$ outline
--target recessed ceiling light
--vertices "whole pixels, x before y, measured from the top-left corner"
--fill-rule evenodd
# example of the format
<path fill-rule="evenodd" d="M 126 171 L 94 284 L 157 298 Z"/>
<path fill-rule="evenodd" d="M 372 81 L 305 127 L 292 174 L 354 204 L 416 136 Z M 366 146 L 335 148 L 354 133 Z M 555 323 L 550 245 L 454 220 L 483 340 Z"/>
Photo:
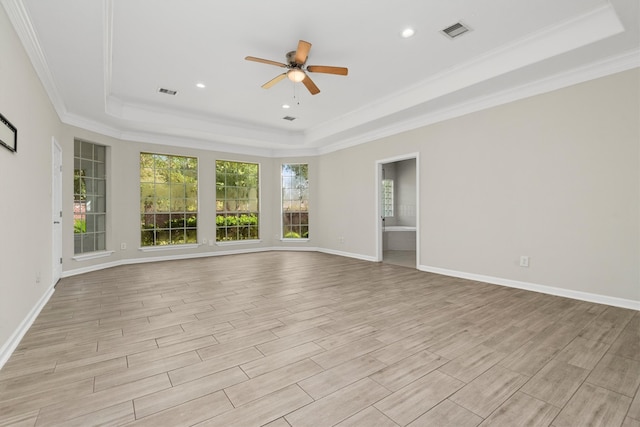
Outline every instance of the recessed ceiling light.
<path fill-rule="evenodd" d="M 401 32 L 401 36 L 404 38 L 408 38 L 412 37 L 415 33 L 415 30 L 412 28 L 406 28 Z"/>
<path fill-rule="evenodd" d="M 202 83 L 198 83 L 197 82 L 196 87 L 201 88 L 205 88 L 206 86 L 206 85 Z"/>
<path fill-rule="evenodd" d="M 287 104 L 283 104 L 282 107 L 284 109 L 289 109 L 290 107 L 291 106 Z"/>

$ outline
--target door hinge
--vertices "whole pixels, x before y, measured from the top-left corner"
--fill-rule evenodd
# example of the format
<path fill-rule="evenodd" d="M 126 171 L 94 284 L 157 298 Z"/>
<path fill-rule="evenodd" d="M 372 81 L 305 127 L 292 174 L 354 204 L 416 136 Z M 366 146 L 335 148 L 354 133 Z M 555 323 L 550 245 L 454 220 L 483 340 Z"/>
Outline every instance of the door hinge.
<path fill-rule="evenodd" d="M 62 218 L 62 211 L 59 212 L 59 217 Z"/>
<path fill-rule="evenodd" d="M 61 257 L 60 259 L 60 264 L 64 263 L 63 262 L 63 260 Z"/>
<path fill-rule="evenodd" d="M 62 170 L 62 166 L 61 164 L 59 168 L 60 172 L 62 172 L 63 168 Z"/>

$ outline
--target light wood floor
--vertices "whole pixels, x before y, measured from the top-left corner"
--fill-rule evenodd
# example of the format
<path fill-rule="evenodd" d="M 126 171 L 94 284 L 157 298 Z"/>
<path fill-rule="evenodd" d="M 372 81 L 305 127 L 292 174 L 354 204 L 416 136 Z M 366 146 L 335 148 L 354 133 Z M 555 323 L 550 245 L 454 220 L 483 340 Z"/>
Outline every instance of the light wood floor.
<path fill-rule="evenodd" d="M 383 253 L 383 262 L 385 263 L 413 268 L 416 268 L 416 251 L 400 250 L 385 250 Z"/>
<path fill-rule="evenodd" d="M 0 374 L 0 425 L 34 426 L 49 425 L 80 426 L 100 425 L 199 426 L 456 426 L 640 426 L 640 312 L 425 273 L 397 266 L 305 252 L 271 252 L 124 266 L 61 280 L 55 293 Z"/>

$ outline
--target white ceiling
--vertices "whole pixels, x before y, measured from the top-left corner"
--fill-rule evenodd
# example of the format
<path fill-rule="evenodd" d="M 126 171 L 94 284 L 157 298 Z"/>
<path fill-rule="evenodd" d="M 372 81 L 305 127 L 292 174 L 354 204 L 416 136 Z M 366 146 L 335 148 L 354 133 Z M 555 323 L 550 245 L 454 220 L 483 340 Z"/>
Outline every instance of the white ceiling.
<path fill-rule="evenodd" d="M 639 1 L 635 0 L 462 0 L 446 1 L 424 0 L 354 0 L 294 1 L 290 0 L 190 1 L 148 0 L 1 0 L 63 122 L 126 140 L 135 140 L 268 155 L 320 154 L 458 115 L 620 71 L 640 65 Z M 301 84 L 284 80 L 266 91 L 261 85 L 282 72 L 281 68 L 243 60 L 248 55 L 286 63 L 285 54 L 295 49 L 300 38 L 313 44 L 307 64 L 349 67 L 348 77 L 310 73 L 321 92 L 312 97 Z M 473 29 L 453 41 L 440 31 L 459 21 Z M 416 30 L 415 36 L 405 40 L 399 33 L 408 25 Z M 175 97 L 158 93 L 160 87 L 179 91 Z M 287 115 L 297 118 L 292 122 L 281 119 Z M 205 89 L 196 88 L 198 81 L 206 85 Z"/>

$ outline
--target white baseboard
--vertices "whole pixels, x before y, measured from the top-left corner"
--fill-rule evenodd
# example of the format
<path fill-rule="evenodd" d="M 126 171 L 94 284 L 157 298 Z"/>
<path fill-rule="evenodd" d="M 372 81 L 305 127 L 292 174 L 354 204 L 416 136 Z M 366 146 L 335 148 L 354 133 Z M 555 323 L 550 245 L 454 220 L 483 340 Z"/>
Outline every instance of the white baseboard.
<path fill-rule="evenodd" d="M 0 349 L 0 369 L 3 367 L 17 347 L 22 339 L 29 329 L 54 292 L 54 284 L 45 293 L 30 311 L 10 337 L 2 346 Z"/>
<path fill-rule="evenodd" d="M 626 299 L 554 287 L 509 279 L 464 272 L 423 265 L 418 265 L 417 270 L 478 281 L 553 295 L 640 311 L 640 301 Z M 183 259 L 219 256 L 272 251 L 313 251 L 373 262 L 379 261 L 374 257 L 355 253 L 315 247 L 300 247 L 278 246 L 276 247 L 248 248 L 209 252 L 126 259 L 64 271 L 61 277 L 68 277 L 112 267 L 124 265 Z M 0 350 L 0 363 L 3 354 Z"/>
<path fill-rule="evenodd" d="M 376 258 L 372 256 L 368 256 L 360 254 L 335 250 L 322 248 L 318 248 L 317 251 L 323 253 L 358 259 L 366 261 L 375 262 L 379 262 Z"/>
<path fill-rule="evenodd" d="M 274 251 L 288 251 L 307 252 L 319 252 L 320 250 L 319 248 L 315 247 L 284 247 L 277 246 L 279 247 L 273 247 L 269 248 L 269 250 Z"/>
<path fill-rule="evenodd" d="M 569 298 L 579 300 L 624 308 L 640 311 L 640 301 L 626 299 L 560 288 L 537 284 L 496 277 L 463 272 L 435 267 L 421 265 L 417 268 L 422 271 L 488 283 L 509 287 Z"/>
<path fill-rule="evenodd" d="M 560 288 L 496 277 L 458 271 L 423 265 L 418 265 L 417 270 L 439 274 L 521 289 L 596 303 L 636 310 L 640 311 L 640 301 L 626 299 Z M 379 261 L 374 257 L 355 253 L 315 247 L 297 247 L 280 246 L 276 247 L 249 248 L 221 251 L 161 256 L 130 259 L 126 259 L 64 271 L 61 277 L 68 277 L 112 267 L 124 265 L 183 259 L 230 255 L 271 251 L 314 251 L 334 255 L 374 262 Z M 0 362 L 2 359 L 2 352 L 0 352 Z"/>
<path fill-rule="evenodd" d="M 62 277 L 69 277 L 90 272 L 123 265 L 146 263 L 164 261 L 199 258 L 241 254 L 274 251 L 318 251 L 318 248 L 304 247 L 263 247 L 259 248 L 248 248 L 196 253 L 181 254 L 139 258 L 117 260 L 106 263 L 98 264 L 65 271 L 62 273 Z"/>

